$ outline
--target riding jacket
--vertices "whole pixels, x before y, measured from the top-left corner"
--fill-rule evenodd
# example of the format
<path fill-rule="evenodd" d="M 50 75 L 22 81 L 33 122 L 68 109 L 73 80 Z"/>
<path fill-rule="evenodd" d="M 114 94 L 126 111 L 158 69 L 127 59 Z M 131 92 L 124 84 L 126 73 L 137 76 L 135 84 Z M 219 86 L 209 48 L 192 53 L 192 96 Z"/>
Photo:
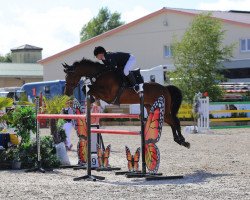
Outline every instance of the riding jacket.
<path fill-rule="evenodd" d="M 129 53 L 117 52 L 108 52 L 104 54 L 105 60 L 102 60 L 102 61 L 106 66 L 114 68 L 118 68 L 118 69 L 123 71 L 126 64 L 130 57 L 130 54 Z"/>

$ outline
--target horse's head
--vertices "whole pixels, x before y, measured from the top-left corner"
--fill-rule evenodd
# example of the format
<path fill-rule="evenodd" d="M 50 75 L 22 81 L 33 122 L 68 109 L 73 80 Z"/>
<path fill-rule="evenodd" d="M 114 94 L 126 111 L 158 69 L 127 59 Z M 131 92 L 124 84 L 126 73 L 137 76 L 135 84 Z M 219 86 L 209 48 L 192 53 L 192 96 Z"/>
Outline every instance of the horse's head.
<path fill-rule="evenodd" d="M 65 79 L 66 80 L 64 94 L 68 95 L 69 96 L 73 94 L 73 91 L 79 82 L 81 78 L 82 77 L 86 77 L 90 78 L 95 76 L 96 74 L 101 72 L 103 68 L 103 65 L 97 62 L 94 62 L 90 60 L 83 58 L 81 61 L 73 63 L 73 65 L 71 65 L 63 64 L 64 70 L 65 74 L 66 72 Z"/>
<path fill-rule="evenodd" d="M 71 96 L 73 93 L 74 89 L 77 85 L 81 77 L 80 78 L 76 72 L 75 74 L 75 67 L 71 66 L 70 66 L 65 63 L 66 64 L 63 64 L 65 74 L 66 72 L 65 79 L 66 80 L 64 94 L 69 95 L 67 96 Z"/>

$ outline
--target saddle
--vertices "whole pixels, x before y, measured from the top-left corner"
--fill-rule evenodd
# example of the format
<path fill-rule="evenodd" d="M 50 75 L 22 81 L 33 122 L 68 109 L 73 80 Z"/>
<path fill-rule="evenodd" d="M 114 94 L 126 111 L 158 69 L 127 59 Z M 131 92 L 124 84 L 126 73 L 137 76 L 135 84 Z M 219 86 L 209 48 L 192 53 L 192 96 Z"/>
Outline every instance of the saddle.
<path fill-rule="evenodd" d="M 122 93 L 123 93 L 124 89 L 129 88 L 135 87 L 130 83 L 130 82 L 126 76 L 122 73 L 122 77 L 121 80 L 122 80 L 118 91 L 114 100 L 112 103 L 112 104 L 116 105 L 120 105 L 120 104 L 119 100 Z M 135 69 L 129 72 L 132 73 L 133 73 L 134 79 L 135 77 L 136 84 L 139 84 L 137 85 L 144 83 L 144 81 L 139 68 Z"/>

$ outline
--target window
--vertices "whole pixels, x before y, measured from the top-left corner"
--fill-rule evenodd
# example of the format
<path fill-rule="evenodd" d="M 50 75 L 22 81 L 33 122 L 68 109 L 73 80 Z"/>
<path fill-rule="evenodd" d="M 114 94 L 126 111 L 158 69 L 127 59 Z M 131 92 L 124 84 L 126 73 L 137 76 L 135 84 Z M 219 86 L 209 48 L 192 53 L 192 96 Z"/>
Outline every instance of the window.
<path fill-rule="evenodd" d="M 172 57 L 172 47 L 170 46 L 164 46 L 164 57 Z"/>
<path fill-rule="evenodd" d="M 45 86 L 44 89 L 45 94 L 50 94 L 50 86 Z"/>
<path fill-rule="evenodd" d="M 250 39 L 241 39 L 240 42 L 240 51 L 242 52 L 246 51 L 250 51 Z"/>
<path fill-rule="evenodd" d="M 231 79 L 237 79 L 250 78 L 250 69 L 248 68 L 231 68 L 233 69 L 228 69 L 222 70 L 222 73 L 226 78 Z"/>

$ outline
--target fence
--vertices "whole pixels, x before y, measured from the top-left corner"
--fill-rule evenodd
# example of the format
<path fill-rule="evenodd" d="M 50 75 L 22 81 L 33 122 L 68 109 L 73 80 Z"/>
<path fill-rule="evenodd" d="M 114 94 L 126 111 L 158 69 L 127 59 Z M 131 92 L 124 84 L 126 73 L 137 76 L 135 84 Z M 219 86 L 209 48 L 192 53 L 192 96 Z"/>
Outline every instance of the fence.
<path fill-rule="evenodd" d="M 199 132 L 203 132 L 209 129 L 226 128 L 241 128 L 250 127 L 247 123 L 250 119 L 250 114 L 246 113 L 250 113 L 250 109 L 248 109 L 250 102 L 219 102 L 209 103 L 209 98 L 207 97 L 205 98 L 199 98 L 199 117 L 197 121 L 198 131 Z M 237 125 L 225 125 L 226 122 L 235 122 L 240 123 Z M 211 122 L 217 122 L 222 124 L 224 121 L 224 125 L 217 125 L 211 126 Z M 236 114 L 233 118 L 232 114 Z M 240 105 L 247 105 L 245 106 L 238 106 Z M 212 119 L 211 115 L 214 115 Z M 218 105 L 217 107 L 213 105 Z M 213 110 L 212 106 L 214 106 Z M 245 116 L 242 115 L 244 114 Z M 244 125 L 242 124 L 245 123 Z"/>

